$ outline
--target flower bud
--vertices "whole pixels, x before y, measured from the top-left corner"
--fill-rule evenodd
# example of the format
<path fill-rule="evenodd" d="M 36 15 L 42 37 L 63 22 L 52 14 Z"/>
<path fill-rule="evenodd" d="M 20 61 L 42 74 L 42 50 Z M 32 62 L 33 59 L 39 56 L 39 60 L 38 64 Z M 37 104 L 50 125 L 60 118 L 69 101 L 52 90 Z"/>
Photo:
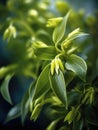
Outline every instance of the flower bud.
<path fill-rule="evenodd" d="M 58 62 L 61 70 L 64 71 L 64 67 L 62 62 L 58 57 Z"/>
<path fill-rule="evenodd" d="M 72 37 L 80 32 L 80 28 L 78 28 L 76 29 L 70 33 L 69 32 L 68 38 Z"/>
<path fill-rule="evenodd" d="M 67 2 L 59 1 L 56 2 L 56 7 L 58 10 L 59 11 L 62 13 L 64 13 L 68 12 L 69 8 L 70 8 Z"/>
<path fill-rule="evenodd" d="M 53 75 L 54 74 L 55 66 L 55 60 L 53 59 L 51 63 L 51 74 Z"/>
<path fill-rule="evenodd" d="M 4 40 L 8 40 L 6 39 L 10 40 L 12 38 L 10 37 L 16 38 L 16 28 L 11 24 L 5 31 L 3 36 Z"/>
<path fill-rule="evenodd" d="M 47 22 L 46 27 L 55 27 L 61 22 L 63 18 L 61 17 L 57 17 L 59 18 L 50 18 Z"/>
<path fill-rule="evenodd" d="M 32 17 L 36 18 L 38 15 L 38 11 L 34 9 L 30 9 L 28 12 L 28 14 L 31 18 Z"/>
<path fill-rule="evenodd" d="M 48 9 L 48 5 L 45 3 L 39 3 L 38 6 L 39 9 L 43 11 L 46 11 Z"/>
<path fill-rule="evenodd" d="M 44 43 L 40 41 L 35 41 L 37 42 L 34 42 L 33 46 L 34 44 L 34 48 L 37 48 L 46 47 L 48 46 Z"/>
<path fill-rule="evenodd" d="M 59 65 L 58 58 L 55 58 L 55 70 L 58 75 L 59 68 Z"/>
<path fill-rule="evenodd" d="M 59 58 L 56 58 L 52 60 L 51 65 L 51 73 L 53 76 L 54 72 L 54 71 L 58 74 L 59 73 L 59 69 L 62 69 L 60 70 L 64 71 L 64 68 L 62 62 Z"/>

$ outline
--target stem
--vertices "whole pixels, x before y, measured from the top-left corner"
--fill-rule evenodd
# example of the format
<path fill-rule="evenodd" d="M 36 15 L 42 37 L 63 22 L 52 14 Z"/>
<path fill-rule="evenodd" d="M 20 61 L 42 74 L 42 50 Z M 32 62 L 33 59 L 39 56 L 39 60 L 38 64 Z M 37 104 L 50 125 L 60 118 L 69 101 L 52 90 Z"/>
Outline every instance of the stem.
<path fill-rule="evenodd" d="M 62 52 L 58 47 L 57 45 L 59 44 L 55 44 L 55 47 L 58 52 Z"/>

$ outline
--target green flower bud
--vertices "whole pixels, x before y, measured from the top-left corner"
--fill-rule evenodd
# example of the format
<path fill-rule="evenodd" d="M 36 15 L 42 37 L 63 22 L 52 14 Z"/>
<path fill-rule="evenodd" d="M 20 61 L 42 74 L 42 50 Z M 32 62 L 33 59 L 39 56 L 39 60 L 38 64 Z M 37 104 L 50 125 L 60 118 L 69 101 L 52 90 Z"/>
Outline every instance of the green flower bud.
<path fill-rule="evenodd" d="M 4 67 L 0 68 L 0 78 L 2 78 L 7 74 L 8 70 L 8 68 L 7 67 Z"/>
<path fill-rule="evenodd" d="M 33 1 L 31 0 L 24 0 L 25 5 L 26 4 L 29 4 Z"/>
<path fill-rule="evenodd" d="M 62 21 L 63 17 L 60 17 L 56 18 L 51 18 L 47 21 L 46 26 L 47 27 L 55 27 Z"/>
<path fill-rule="evenodd" d="M 93 87 L 91 87 L 85 91 L 83 98 L 81 102 L 83 103 L 81 104 L 92 104 L 94 100 L 94 96 L 95 92 Z"/>
<path fill-rule="evenodd" d="M 59 1 L 56 2 L 56 7 L 58 10 L 59 11 L 62 13 L 64 13 L 68 12 L 68 11 L 70 8 L 67 2 Z"/>
<path fill-rule="evenodd" d="M 50 68 L 51 71 L 52 76 L 54 74 L 55 66 L 55 60 L 53 59 L 51 63 L 51 70 Z"/>
<path fill-rule="evenodd" d="M 11 37 L 16 38 L 16 28 L 11 24 L 5 31 L 3 37 L 4 40 L 7 40 L 8 38 L 8 42 L 11 38 Z"/>
<path fill-rule="evenodd" d="M 68 34 L 68 38 L 72 37 L 80 32 L 80 28 L 78 28 L 76 29 L 70 33 Z"/>
<path fill-rule="evenodd" d="M 79 107 L 75 108 L 76 107 L 72 107 L 71 109 L 72 110 L 68 112 L 64 120 L 64 121 L 68 121 L 69 125 L 70 124 L 74 121 L 72 120 L 77 120 L 78 122 L 79 118 L 80 120 L 81 114 L 78 109 L 79 109 Z"/>
<path fill-rule="evenodd" d="M 58 58 L 55 58 L 55 70 L 58 75 L 59 68 L 59 65 Z"/>
<path fill-rule="evenodd" d="M 58 74 L 59 73 L 59 69 L 62 69 L 60 70 L 64 71 L 64 68 L 62 62 L 59 58 L 56 58 L 52 60 L 51 65 L 51 73 L 53 76 L 54 72 L 54 71 Z"/>
<path fill-rule="evenodd" d="M 68 121 L 69 124 L 71 124 L 74 119 L 75 115 L 75 109 L 76 108 L 72 107 L 72 110 L 68 112 L 64 120 L 64 121 Z"/>
<path fill-rule="evenodd" d="M 40 41 L 36 41 L 35 43 L 34 41 L 33 47 L 36 48 L 46 47 L 48 46 L 44 43 Z"/>
<path fill-rule="evenodd" d="M 38 17 L 38 11 L 34 9 L 30 9 L 28 12 L 28 16 L 35 18 Z"/>
<path fill-rule="evenodd" d="M 58 57 L 58 60 L 59 66 L 62 71 L 64 71 L 64 67 L 62 62 Z"/>
<path fill-rule="evenodd" d="M 39 3 L 38 6 L 39 9 L 43 11 L 47 10 L 48 9 L 48 5 L 45 3 Z"/>
<path fill-rule="evenodd" d="M 32 120 L 33 119 L 35 121 L 40 113 L 42 105 L 43 104 L 37 104 L 32 112 L 30 119 Z"/>

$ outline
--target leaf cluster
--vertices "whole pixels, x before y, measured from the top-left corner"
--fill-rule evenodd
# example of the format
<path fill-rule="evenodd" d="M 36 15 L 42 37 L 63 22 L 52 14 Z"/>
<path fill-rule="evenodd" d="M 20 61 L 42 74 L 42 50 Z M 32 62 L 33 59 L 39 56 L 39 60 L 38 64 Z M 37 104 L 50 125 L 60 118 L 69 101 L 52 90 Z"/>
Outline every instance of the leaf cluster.
<path fill-rule="evenodd" d="M 98 20 L 98 16 L 97 11 L 93 16 L 89 16 L 85 18 L 85 13 L 81 10 L 78 12 L 73 9 L 67 2 L 61 1 L 55 1 L 55 11 L 50 9 L 52 4 L 49 0 L 44 1 L 24 0 L 25 1 L 17 0 L 7 0 L 6 6 L 5 10 L 2 4 L 1 7 L 0 12 L 4 11 L 4 15 L 1 19 L 5 19 L 5 23 L 0 20 L 0 26 L 1 34 L 6 46 L 7 50 L 12 55 L 11 59 L 11 63 L 6 66 L 1 66 L 0 71 L 0 78 L 2 82 L 0 86 L 0 92 L 2 96 L 7 102 L 13 106 L 6 116 L 5 122 L 10 121 L 20 116 L 23 125 L 24 123 L 28 115 L 29 115 L 30 120 L 36 122 L 44 108 L 45 107 L 44 113 L 50 121 L 50 123 L 45 130 L 83 130 L 84 128 L 89 129 L 91 125 L 95 126 L 98 125 L 98 115 L 97 111 L 98 107 L 97 95 L 98 91 L 98 56 L 97 51 L 98 47 L 97 42 L 98 28 L 97 24 Z M 32 82 L 25 92 L 23 97 L 19 103 L 14 105 L 9 90 L 11 79 L 15 76 L 21 76 L 32 78 Z"/>

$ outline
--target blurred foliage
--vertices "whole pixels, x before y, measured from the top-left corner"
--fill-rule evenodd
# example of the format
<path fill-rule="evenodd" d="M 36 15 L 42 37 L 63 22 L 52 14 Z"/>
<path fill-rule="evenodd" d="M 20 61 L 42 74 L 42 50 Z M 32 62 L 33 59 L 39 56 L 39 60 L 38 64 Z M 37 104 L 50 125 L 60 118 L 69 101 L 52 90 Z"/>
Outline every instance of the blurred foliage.
<path fill-rule="evenodd" d="M 9 56 L 9 62 L 5 64 L 0 63 L 0 90 L 1 94 L 5 101 L 9 103 L 12 107 L 11 108 L 6 116 L 5 123 L 6 123 L 21 116 L 21 122 L 23 126 L 28 115 L 31 121 L 34 122 L 41 116 L 41 112 L 43 112 L 45 117 L 48 118 L 49 122 L 45 129 L 48 130 L 92 130 L 94 126 L 98 126 L 98 100 L 97 102 L 98 94 L 98 36 L 98 13 L 97 9 L 92 15 L 86 15 L 85 9 L 75 10 L 68 2 L 56 0 L 52 4 L 52 1 L 46 0 L 7 0 L 5 5 L 0 3 L 0 34 L 4 43 L 4 47 Z M 9 92 L 11 79 L 15 77 L 19 77 L 21 76 L 33 79 L 30 85 L 24 93 L 23 96 L 18 104 L 12 101 L 10 90 Z"/>

